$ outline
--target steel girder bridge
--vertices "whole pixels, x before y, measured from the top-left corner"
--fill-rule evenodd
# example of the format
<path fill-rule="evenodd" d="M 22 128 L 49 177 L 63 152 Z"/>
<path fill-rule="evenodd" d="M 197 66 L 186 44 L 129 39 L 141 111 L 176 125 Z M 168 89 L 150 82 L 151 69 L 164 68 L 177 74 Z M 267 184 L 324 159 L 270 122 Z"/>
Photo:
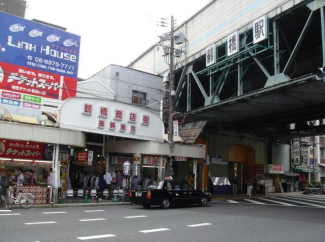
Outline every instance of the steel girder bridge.
<path fill-rule="evenodd" d="M 175 110 L 186 115 L 186 122 L 208 120 L 207 126 L 205 130 L 213 132 L 239 133 L 243 136 L 247 135 L 278 140 L 288 140 L 294 137 L 312 136 L 318 134 L 325 134 L 325 125 L 322 125 L 322 121 L 325 117 L 325 86 L 324 79 L 317 78 L 313 71 L 317 68 L 325 67 L 325 12 L 324 7 L 325 1 L 307 1 L 269 20 L 268 39 L 257 44 L 253 44 L 252 28 L 240 34 L 240 51 L 231 57 L 226 55 L 226 43 L 216 44 L 217 59 L 215 64 L 205 67 L 205 56 L 185 66 L 175 74 L 177 88 L 174 100 Z M 311 125 L 306 122 L 320 119 L 320 125 Z"/>

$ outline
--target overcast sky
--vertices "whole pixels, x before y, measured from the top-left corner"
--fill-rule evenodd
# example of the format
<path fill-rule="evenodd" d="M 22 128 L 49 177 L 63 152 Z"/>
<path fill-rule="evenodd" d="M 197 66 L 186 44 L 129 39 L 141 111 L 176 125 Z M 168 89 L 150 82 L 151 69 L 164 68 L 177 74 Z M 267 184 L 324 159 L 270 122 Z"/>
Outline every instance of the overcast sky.
<path fill-rule="evenodd" d="M 168 32 L 170 28 L 157 27 L 156 22 L 162 18 L 169 18 L 172 14 L 179 25 L 190 17 L 204 6 L 212 0 L 106 0 L 27 0 L 26 19 L 37 19 L 67 28 L 68 32 L 81 36 L 79 71 L 79 77 L 86 79 L 110 64 L 120 65 L 124 66 L 128 64 L 154 44 L 159 40 L 157 36 L 164 32 Z"/>

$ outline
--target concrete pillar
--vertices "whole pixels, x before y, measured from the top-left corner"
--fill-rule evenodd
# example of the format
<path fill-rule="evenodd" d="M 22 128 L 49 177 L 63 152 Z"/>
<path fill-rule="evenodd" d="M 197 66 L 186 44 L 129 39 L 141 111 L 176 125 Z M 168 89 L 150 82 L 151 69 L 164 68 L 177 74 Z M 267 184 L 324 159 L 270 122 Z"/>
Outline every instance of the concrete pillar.
<path fill-rule="evenodd" d="M 320 160 L 320 141 L 319 136 L 316 136 L 316 148 L 317 156 L 316 154 L 317 160 L 316 164 L 315 162 L 315 167 L 319 168 Z M 315 173 L 315 180 L 316 182 L 320 182 L 321 178 L 321 173 Z"/>
<path fill-rule="evenodd" d="M 53 160 L 54 170 L 53 168 L 54 176 L 54 181 L 53 198 L 55 204 L 57 201 L 58 188 L 61 186 L 60 181 L 60 168 L 59 151 L 59 144 L 54 144 L 53 149 Z"/>
<path fill-rule="evenodd" d="M 194 159 L 193 162 L 193 173 L 195 177 L 194 182 L 194 188 L 197 189 L 197 181 L 196 183 L 197 177 L 197 159 Z"/>

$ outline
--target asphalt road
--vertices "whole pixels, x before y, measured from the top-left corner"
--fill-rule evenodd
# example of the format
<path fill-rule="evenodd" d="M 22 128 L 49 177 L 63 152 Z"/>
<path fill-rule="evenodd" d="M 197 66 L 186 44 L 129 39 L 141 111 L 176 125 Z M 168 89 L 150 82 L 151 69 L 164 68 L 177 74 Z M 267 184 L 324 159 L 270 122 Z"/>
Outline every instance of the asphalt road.
<path fill-rule="evenodd" d="M 284 241 L 288 242 L 325 241 L 325 209 L 317 207 L 279 206 L 271 206 L 255 204 L 214 202 L 205 207 L 192 206 L 182 207 L 176 207 L 166 210 L 155 207 L 144 209 L 139 206 L 126 205 L 118 206 L 82 208 L 83 207 L 47 209 L 16 209 L 11 212 L 0 212 L 0 242 L 6 242 L 67 241 L 153 241 L 157 242 L 162 241 L 198 241 L 245 242 Z"/>

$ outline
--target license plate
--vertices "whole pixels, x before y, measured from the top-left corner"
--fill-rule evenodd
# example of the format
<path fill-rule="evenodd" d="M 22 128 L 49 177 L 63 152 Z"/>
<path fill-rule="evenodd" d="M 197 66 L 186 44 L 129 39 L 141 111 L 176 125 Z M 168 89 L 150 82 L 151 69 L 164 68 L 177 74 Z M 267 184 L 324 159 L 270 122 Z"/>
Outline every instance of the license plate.
<path fill-rule="evenodd" d="M 142 195 L 142 193 L 140 192 L 136 192 L 136 196 L 139 197 L 143 196 Z"/>

